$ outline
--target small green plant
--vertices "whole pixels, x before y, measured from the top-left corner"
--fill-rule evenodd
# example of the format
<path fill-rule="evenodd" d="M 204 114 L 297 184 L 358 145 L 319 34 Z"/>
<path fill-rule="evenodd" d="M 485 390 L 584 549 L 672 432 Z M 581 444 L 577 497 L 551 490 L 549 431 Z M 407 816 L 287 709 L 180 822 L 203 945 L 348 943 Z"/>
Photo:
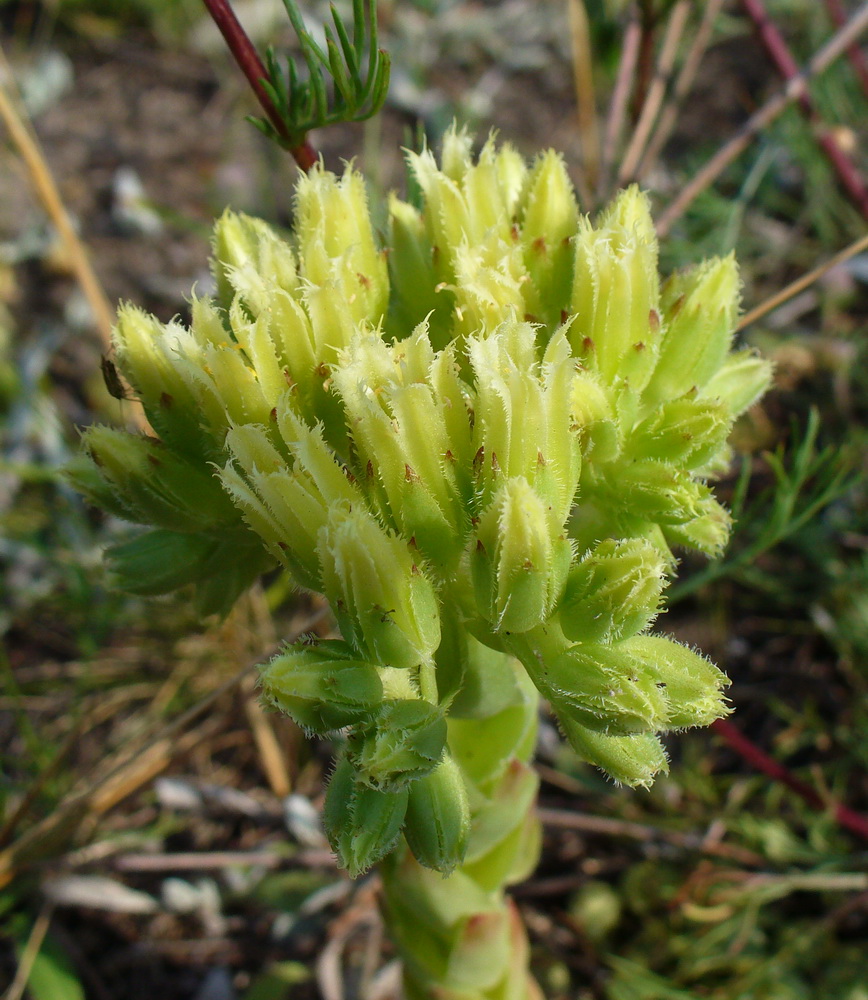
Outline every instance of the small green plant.
<path fill-rule="evenodd" d="M 650 630 L 681 547 L 717 556 L 726 544 L 731 522 L 707 482 L 727 466 L 729 427 L 769 383 L 769 363 L 732 344 L 739 303 L 739 277 L 731 255 L 658 281 L 656 239 L 646 200 L 636 187 L 625 191 L 593 222 L 581 216 L 562 159 L 549 150 L 529 166 L 511 147 L 488 142 L 475 160 L 467 133 L 450 131 L 439 164 L 428 149 L 408 157 L 422 207 L 390 197 L 387 247 L 375 240 L 362 177 L 349 167 L 340 178 L 319 167 L 297 181 L 295 230 L 287 241 L 259 220 L 227 212 L 214 235 L 215 299 L 193 299 L 191 326 L 163 324 L 130 306 L 121 309 L 116 332 L 117 365 L 144 405 L 155 438 L 92 427 L 68 477 L 97 504 L 151 530 L 108 554 L 116 578 L 129 589 L 155 595 L 192 583 L 202 611 L 225 611 L 255 576 L 277 565 L 330 602 L 341 638 L 291 645 L 261 669 L 263 695 L 311 733 L 344 735 L 325 803 L 326 833 L 343 866 L 354 876 L 381 862 L 387 918 L 403 959 L 407 997 L 528 998 L 540 995 L 528 972 L 526 936 L 504 889 L 533 870 L 540 848 L 533 755 L 539 696 L 546 698 L 575 751 L 620 782 L 644 787 L 667 765 L 660 734 L 708 723 L 726 713 L 724 674 L 698 653 Z"/>

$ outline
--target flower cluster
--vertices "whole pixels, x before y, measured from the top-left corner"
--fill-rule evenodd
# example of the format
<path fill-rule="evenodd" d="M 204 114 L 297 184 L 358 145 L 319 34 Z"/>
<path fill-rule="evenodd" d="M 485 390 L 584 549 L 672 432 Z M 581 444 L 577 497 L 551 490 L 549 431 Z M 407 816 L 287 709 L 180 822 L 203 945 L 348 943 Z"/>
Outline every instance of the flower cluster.
<path fill-rule="evenodd" d="M 650 634 L 678 546 L 716 555 L 726 543 L 730 522 L 707 482 L 728 464 L 727 437 L 733 421 L 768 385 L 769 365 L 748 351 L 731 349 L 740 289 L 734 259 L 713 260 L 659 283 L 656 239 L 646 199 L 635 187 L 622 192 L 594 223 L 581 216 L 561 157 L 548 151 L 529 167 L 513 149 L 488 142 L 474 161 L 468 136 L 451 131 L 439 165 L 429 151 L 408 157 L 421 205 L 390 199 L 386 250 L 377 243 L 361 176 L 349 167 L 341 178 L 319 168 L 297 182 L 295 231 L 285 240 L 261 221 L 227 212 L 214 237 L 216 299 L 194 299 L 190 329 L 123 308 L 116 329 L 117 364 L 141 400 L 156 437 L 146 439 L 97 426 L 84 434 L 84 455 L 69 475 L 96 503 L 154 529 L 110 554 L 115 572 L 126 586 L 153 594 L 194 582 L 203 610 L 222 610 L 256 574 L 281 564 L 299 585 L 327 596 L 343 639 L 287 649 L 262 670 L 264 695 L 314 733 L 350 728 L 326 801 L 326 827 L 345 865 L 358 872 L 388 853 L 402 832 L 420 862 L 447 871 L 465 856 L 471 810 L 453 737 L 498 685 L 479 667 L 487 649 L 513 655 L 552 707 L 576 751 L 622 782 L 645 785 L 666 762 L 659 733 L 708 723 L 724 713 L 724 675 L 700 655 L 669 639 Z"/>

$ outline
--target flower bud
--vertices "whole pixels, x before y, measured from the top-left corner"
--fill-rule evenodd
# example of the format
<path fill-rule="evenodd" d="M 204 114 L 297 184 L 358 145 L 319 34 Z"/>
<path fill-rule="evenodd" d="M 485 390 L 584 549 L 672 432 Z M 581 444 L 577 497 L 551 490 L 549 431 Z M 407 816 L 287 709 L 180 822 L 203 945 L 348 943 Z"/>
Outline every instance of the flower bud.
<path fill-rule="evenodd" d="M 697 515 L 688 522 L 681 524 L 663 524 L 663 534 L 669 546 L 697 549 L 712 558 L 720 556 L 729 539 L 732 523 L 729 513 L 709 494 L 702 499 Z"/>
<path fill-rule="evenodd" d="M 212 239 L 212 270 L 217 287 L 217 299 L 227 313 L 236 295 L 254 318 L 268 310 L 277 290 L 281 290 L 292 295 L 298 291 L 299 282 L 294 254 L 288 242 L 281 238 L 273 228 L 260 219 L 227 210 L 215 224 Z"/>
<path fill-rule="evenodd" d="M 348 745 L 348 757 L 357 772 L 357 779 L 375 788 L 395 790 L 431 772 L 441 760 L 446 742 L 446 720 L 442 710 L 426 701 L 419 699 L 392 699 L 382 702 L 374 718 L 357 729 L 350 738 Z"/>
<path fill-rule="evenodd" d="M 528 302 L 527 311 L 553 330 L 561 324 L 561 313 L 569 304 L 572 282 L 575 251 L 571 241 L 576 232 L 578 221 L 578 209 L 574 193 L 562 156 L 550 149 L 539 156 L 527 181 L 521 223 L 521 238 L 525 265 L 535 292 L 534 302 Z"/>
<path fill-rule="evenodd" d="M 132 386 L 142 403 L 151 426 L 167 445 L 193 458 L 215 460 L 220 457 L 222 439 L 215 439 L 202 424 L 201 400 L 190 381 L 202 377 L 203 358 L 202 345 L 178 321 L 163 325 L 154 317 L 131 305 L 125 305 L 120 308 L 113 336 L 119 369 Z M 214 414 L 222 413 L 222 407 L 215 407 Z"/>
<path fill-rule="evenodd" d="M 730 355 L 706 383 L 702 390 L 703 398 L 720 400 L 727 408 L 732 417 L 738 416 L 749 408 L 767 389 L 771 381 L 773 370 L 771 362 L 756 355 L 753 350 L 748 349 Z"/>
<path fill-rule="evenodd" d="M 690 270 L 672 276 L 663 288 L 661 305 L 665 328 L 658 361 L 652 378 L 643 395 L 643 402 L 648 405 L 675 399 L 694 388 L 701 390 L 722 365 L 730 347 L 739 307 L 740 291 L 738 272 L 734 257 L 731 253 L 728 257 L 709 260 Z"/>
<path fill-rule="evenodd" d="M 553 519 L 541 500 L 524 478 L 517 478 L 506 481 L 478 524 L 475 540 L 471 539 L 471 565 L 477 604 L 481 615 L 495 631 L 524 632 L 545 620 L 560 595 L 572 557 L 572 549 L 560 526 Z"/>
<path fill-rule="evenodd" d="M 296 225 L 300 269 L 305 280 L 305 299 L 314 329 L 333 332 L 343 331 L 343 343 L 347 343 L 355 324 L 366 322 L 376 328 L 385 316 L 389 292 L 387 267 L 384 256 L 376 245 L 368 207 L 364 180 L 360 174 L 348 166 L 340 180 L 333 174 L 318 167 L 300 177 L 295 193 Z"/>
<path fill-rule="evenodd" d="M 288 715 L 305 730 L 322 735 L 347 726 L 370 721 L 382 707 L 383 687 L 376 666 L 356 660 L 345 643 L 324 641 L 312 646 L 297 646 L 287 649 L 261 668 L 260 681 L 265 698 Z"/>
<path fill-rule="evenodd" d="M 713 399 L 695 399 L 688 395 L 676 400 L 665 402 L 633 430 L 625 446 L 624 458 L 633 461 L 649 458 L 677 465 L 682 468 L 695 469 L 707 464 L 724 450 L 731 423 L 731 415 L 724 403 Z"/>
<path fill-rule="evenodd" d="M 98 470 L 103 481 L 108 484 L 125 512 L 123 516 L 138 523 L 149 524 L 175 531 L 203 531 L 238 523 L 239 516 L 209 470 L 195 465 L 173 452 L 156 439 L 137 436 L 105 427 L 95 426 L 88 429 L 83 436 L 83 445 Z"/>
<path fill-rule="evenodd" d="M 646 196 L 634 186 L 622 192 L 600 218 L 595 228 L 588 220 L 581 220 L 575 242 L 575 257 L 571 309 L 575 316 L 568 332 L 575 354 L 608 385 L 625 379 L 638 390 L 644 386 L 651 374 L 657 355 L 659 340 L 659 282 L 657 268 L 657 241 Z"/>
<path fill-rule="evenodd" d="M 422 216 L 414 206 L 397 198 L 393 192 L 389 199 L 389 245 L 392 251 L 388 258 L 391 295 L 386 323 L 387 332 L 397 340 L 404 339 L 408 330 L 413 330 L 427 319 L 431 341 L 435 348 L 444 348 L 450 337 L 449 323 L 452 311 L 453 295 L 448 289 L 440 288 L 434 271 L 433 248 L 427 234 Z"/>
<path fill-rule="evenodd" d="M 463 861 L 470 832 L 470 814 L 466 788 L 458 766 L 447 752 L 440 764 L 431 772 L 410 785 L 404 833 L 411 850 L 420 864 L 446 875 Z"/>
<path fill-rule="evenodd" d="M 642 733 L 627 735 L 610 735 L 585 726 L 566 713 L 558 713 L 558 722 L 567 740 L 580 758 L 602 769 L 616 782 L 625 784 L 631 787 L 650 787 L 658 772 L 668 773 L 668 763 L 665 751 L 658 736 L 651 733 Z"/>
<path fill-rule="evenodd" d="M 352 878 L 362 874 L 392 851 L 397 844 L 407 809 L 408 793 L 406 788 L 395 791 L 382 791 L 357 782 L 353 768 L 346 758 L 340 758 L 327 788 L 323 812 L 323 821 L 329 842 L 340 863 Z"/>
<path fill-rule="evenodd" d="M 642 539 L 613 540 L 608 538 L 590 552 L 570 571 L 565 590 L 558 608 L 562 630 L 569 639 L 582 642 L 612 642 L 644 630 L 656 618 L 665 581 L 665 563 L 656 547 Z"/>
<path fill-rule="evenodd" d="M 430 659 L 440 642 L 438 598 L 433 586 L 413 560 L 406 541 L 385 531 L 373 516 L 361 508 L 340 505 L 330 509 L 327 523 L 319 533 L 318 553 L 322 569 L 323 589 L 331 603 L 343 636 L 368 659 L 386 666 L 412 667 Z"/>
<path fill-rule="evenodd" d="M 667 703 L 667 729 L 681 729 L 696 726 L 705 726 L 728 713 L 722 690 L 731 683 L 724 673 L 706 658 L 686 646 L 661 636 L 634 636 L 620 646 L 644 666 L 664 692 Z"/>
<path fill-rule="evenodd" d="M 657 683 L 658 678 L 648 666 L 645 658 L 633 655 L 627 640 L 616 644 L 583 643 L 572 646 L 559 655 L 547 657 L 541 666 L 537 667 L 535 677 L 544 695 L 548 697 L 559 716 L 571 718 L 583 725 L 600 732 L 623 735 L 664 730 L 669 724 L 669 709 L 665 693 Z"/>
<path fill-rule="evenodd" d="M 600 491 L 616 509 L 620 506 L 632 516 L 667 525 L 681 525 L 707 513 L 705 505 L 711 498 L 711 491 L 705 484 L 695 481 L 687 470 L 662 462 L 646 460 L 627 464 L 619 463 L 607 472 L 607 478 L 599 484 Z"/>

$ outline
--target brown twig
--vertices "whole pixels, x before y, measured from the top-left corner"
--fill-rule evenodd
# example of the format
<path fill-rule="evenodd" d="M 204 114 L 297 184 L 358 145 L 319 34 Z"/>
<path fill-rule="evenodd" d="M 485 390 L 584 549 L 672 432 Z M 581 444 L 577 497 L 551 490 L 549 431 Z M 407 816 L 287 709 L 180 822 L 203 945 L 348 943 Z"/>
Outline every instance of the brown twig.
<path fill-rule="evenodd" d="M 827 42 L 812 58 L 804 70 L 787 82 L 783 90 L 771 98 L 754 113 L 742 127 L 698 172 L 682 189 L 658 220 L 658 234 L 662 236 L 668 233 L 674 223 L 699 194 L 712 184 L 729 165 L 749 146 L 751 142 L 795 100 L 805 92 L 809 80 L 827 68 L 868 26 L 868 3 L 864 3 L 854 17 Z"/>
<path fill-rule="evenodd" d="M 762 857 L 754 852 L 738 846 L 712 841 L 698 834 L 667 830 L 650 825 L 569 810 L 546 808 L 537 808 L 537 815 L 543 825 L 555 828 L 578 830 L 584 832 L 647 842 L 664 842 L 673 844 L 683 849 L 726 858 L 748 865 L 756 865 L 764 863 Z"/>
<path fill-rule="evenodd" d="M 868 97 L 868 62 L 858 45 L 853 44 L 846 49 L 848 58 L 861 83 L 864 92 Z M 825 0 L 827 9 L 834 24 L 838 27 L 844 26 L 847 19 L 847 12 L 841 0 Z"/>
<path fill-rule="evenodd" d="M 839 825 L 863 838 L 868 840 L 868 819 L 843 804 L 825 800 L 815 789 L 798 778 L 784 766 L 767 754 L 728 720 L 718 719 L 712 725 L 712 729 L 753 768 L 788 787 L 816 809 L 828 810 Z"/>
<path fill-rule="evenodd" d="M 9 92 L 8 84 L 11 80 L 11 69 L 0 48 L 0 71 L 5 79 L 0 80 L 0 115 L 27 169 L 33 188 L 66 248 L 71 266 L 90 307 L 101 339 L 106 350 L 110 347 L 114 314 L 91 264 L 87 253 L 72 224 L 38 141 L 17 110 Z"/>
<path fill-rule="evenodd" d="M 638 117 L 645 102 L 653 71 L 653 60 L 655 36 L 659 20 L 659 15 L 655 6 L 655 0 L 638 0 L 640 33 L 635 86 L 632 97 L 632 115 L 634 120 Z"/>
<path fill-rule="evenodd" d="M 611 174 L 624 125 L 629 98 L 635 75 L 640 43 L 641 31 L 639 21 L 633 16 L 625 29 L 617 74 L 605 126 L 601 167 L 597 193 L 598 199 L 603 200 L 608 193 L 611 183 Z"/>
<path fill-rule="evenodd" d="M 842 186 L 862 215 L 868 218 L 868 189 L 854 164 L 841 147 L 835 136 L 822 120 L 807 90 L 798 96 L 799 108 L 814 128 L 814 136 L 836 173 Z M 761 0 L 741 0 L 745 11 L 754 24 L 758 36 L 768 55 L 781 75 L 788 81 L 798 75 L 798 66 L 784 39 Z"/>
<path fill-rule="evenodd" d="M 268 74 L 253 44 L 238 20 L 228 0 L 203 0 L 208 12 L 220 31 L 232 55 L 254 92 L 259 103 L 272 125 L 284 141 L 288 150 L 302 170 L 309 171 L 317 161 L 317 154 L 306 138 L 300 143 L 294 143 L 285 123 L 263 85 L 263 80 L 268 79 Z"/>
<path fill-rule="evenodd" d="M 636 171 L 637 179 L 642 179 L 654 165 L 661 151 L 669 139 L 677 123 L 680 107 L 692 88 L 699 66 L 708 47 L 714 25 L 725 0 L 708 0 L 701 21 L 677 78 L 672 93 L 662 109 L 657 127 L 649 142 L 645 153 Z"/>
<path fill-rule="evenodd" d="M 591 189 L 597 184 L 600 168 L 600 146 L 596 107 L 595 89 L 593 75 L 593 56 L 587 11 L 583 0 L 568 0 L 569 19 L 571 35 L 574 83 L 577 103 L 578 123 L 581 144 L 583 172 Z"/>
<path fill-rule="evenodd" d="M 691 7 L 690 0 L 678 0 L 668 21 L 656 69 L 648 90 L 640 115 L 618 173 L 618 185 L 622 186 L 629 182 L 634 176 L 652 128 L 660 109 L 674 64 L 678 47 Z"/>
<path fill-rule="evenodd" d="M 252 658 L 250 663 L 163 727 L 142 745 L 136 745 L 132 753 L 121 753 L 109 762 L 104 773 L 82 790 L 71 793 L 48 815 L 22 834 L 17 840 L 0 852 L 0 889 L 10 883 L 20 869 L 39 857 L 41 844 L 55 845 L 57 838 L 71 837 L 88 816 L 100 815 L 149 780 L 170 762 L 179 747 L 178 733 L 184 733 L 193 721 L 219 698 L 240 684 L 247 675 L 273 651 Z M 309 631 L 326 615 L 329 608 L 325 607 L 310 616 L 289 638 L 289 643 Z"/>
<path fill-rule="evenodd" d="M 868 233 L 813 270 L 802 276 L 749 311 L 742 317 L 737 327 L 738 332 L 797 295 L 820 278 L 831 269 L 855 256 L 864 250 L 868 250 Z"/>
<path fill-rule="evenodd" d="M 33 925 L 30 935 L 20 958 L 14 979 L 7 991 L 3 995 L 4 1000 L 19 1000 L 23 996 L 35 962 L 38 956 L 44 940 L 49 928 L 54 907 L 50 903 L 43 906 Z"/>

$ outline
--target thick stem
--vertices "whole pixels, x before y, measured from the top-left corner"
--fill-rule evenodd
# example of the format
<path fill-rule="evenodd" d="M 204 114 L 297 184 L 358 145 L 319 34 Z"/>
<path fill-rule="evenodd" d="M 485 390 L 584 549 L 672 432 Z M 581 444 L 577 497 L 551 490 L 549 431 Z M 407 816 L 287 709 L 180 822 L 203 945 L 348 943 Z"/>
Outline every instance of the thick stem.
<path fill-rule="evenodd" d="M 517 909 L 504 890 L 527 876 L 537 865 L 541 829 L 535 811 L 538 777 L 528 763 L 534 747 L 538 696 L 523 670 L 508 656 L 484 650 L 472 641 L 464 690 L 485 692 L 484 700 L 465 697 L 456 700 L 462 712 L 450 715 L 449 750 L 461 767 L 471 805 L 472 825 L 465 863 L 447 877 L 421 866 L 403 843 L 382 865 L 385 918 L 404 965 L 404 985 L 406 1000 L 542 1000 L 542 994 L 529 972 L 529 944 Z M 498 697 L 491 701 L 492 677 L 501 690 Z"/>

